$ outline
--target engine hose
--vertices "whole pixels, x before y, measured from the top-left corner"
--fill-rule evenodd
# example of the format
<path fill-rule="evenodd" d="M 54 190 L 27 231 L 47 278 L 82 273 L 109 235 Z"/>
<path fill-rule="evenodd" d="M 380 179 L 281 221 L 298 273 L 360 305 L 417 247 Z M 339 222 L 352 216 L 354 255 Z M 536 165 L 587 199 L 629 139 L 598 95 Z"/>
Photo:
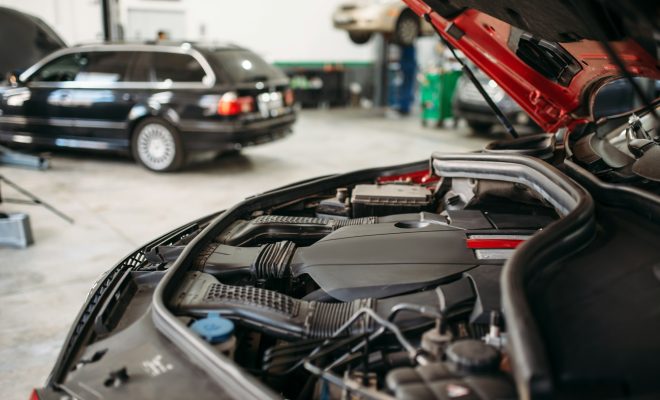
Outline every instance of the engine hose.
<path fill-rule="evenodd" d="M 295 243 L 288 241 L 282 241 L 266 245 L 262 247 L 252 266 L 256 277 L 261 279 L 276 278 L 282 278 L 290 276 L 289 266 L 296 248 Z"/>
<path fill-rule="evenodd" d="M 438 304 L 438 298 L 434 291 L 428 291 L 381 300 L 369 298 L 340 303 L 331 303 L 301 300 L 270 290 L 249 286 L 236 286 L 223 284 L 210 274 L 195 272 L 188 274 L 185 282 L 175 294 L 171 303 L 176 313 L 204 317 L 210 312 L 217 312 L 226 317 L 240 321 L 259 330 L 284 338 L 327 338 L 340 328 L 360 309 L 369 309 L 386 318 L 397 303 Z M 350 326 L 346 333 L 351 335 L 374 331 L 374 323 L 373 318 L 363 318 Z M 408 327 L 420 325 L 420 318 L 409 318 L 396 321 Z"/>
<path fill-rule="evenodd" d="M 260 279 L 281 278 L 290 277 L 290 263 L 296 249 L 296 245 L 288 240 L 272 243 L 257 247 L 238 247 L 215 243 L 209 246 L 196 260 L 195 267 L 200 270 L 218 276 L 229 276 L 239 274 L 248 274 Z"/>
<path fill-rule="evenodd" d="M 343 227 L 379 223 L 379 217 L 369 217 L 341 220 L 337 219 L 276 215 L 264 215 L 248 221 L 242 220 L 237 222 L 218 238 L 219 243 L 235 246 L 245 246 L 257 242 L 262 239 L 277 240 L 305 239 L 315 241 L 334 231 Z"/>

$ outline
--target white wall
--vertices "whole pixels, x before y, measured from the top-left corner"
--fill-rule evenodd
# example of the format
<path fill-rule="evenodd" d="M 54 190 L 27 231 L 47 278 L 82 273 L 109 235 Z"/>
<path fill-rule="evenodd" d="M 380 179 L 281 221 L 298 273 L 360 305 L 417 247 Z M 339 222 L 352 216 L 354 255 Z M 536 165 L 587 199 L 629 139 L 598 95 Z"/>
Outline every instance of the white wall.
<path fill-rule="evenodd" d="M 0 0 L 0 5 L 18 10 L 39 17 L 52 27 L 65 41 L 69 45 L 102 41 L 103 35 L 102 18 L 100 0 Z"/>
<path fill-rule="evenodd" d="M 375 51 L 372 43 L 361 46 L 354 45 L 349 40 L 346 33 L 333 28 L 331 18 L 332 13 L 338 4 L 344 0 L 184 0 L 177 1 L 165 0 L 119 0 L 120 19 L 127 32 L 136 30 L 127 26 L 129 10 L 164 10 L 179 11 L 185 15 L 185 39 L 227 42 L 235 43 L 249 48 L 257 52 L 270 61 L 336 61 L 340 62 L 373 60 Z M 154 32 L 139 39 L 154 39 Z M 152 20 L 144 25 L 154 26 Z"/>
<path fill-rule="evenodd" d="M 337 30 L 332 26 L 331 15 L 338 4 L 345 0 L 130 0 L 117 0 L 119 19 L 126 32 L 137 31 L 128 27 L 128 9 L 139 10 L 141 16 L 146 11 L 166 10 L 181 13 L 185 22 L 183 27 L 161 27 L 166 30 L 183 31 L 185 36 L 178 39 L 230 42 L 245 46 L 257 52 L 270 61 L 287 61 L 291 62 L 318 61 L 343 62 L 352 61 L 373 61 L 375 53 L 373 42 L 360 46 L 352 44 L 344 31 Z M 40 17 L 54 29 L 69 45 L 102 41 L 103 33 L 100 0 L 0 0 L 0 5 L 13 8 Z M 144 21 L 144 26 L 140 27 L 141 40 L 155 39 L 155 32 L 148 32 L 159 24 L 154 21 Z"/>

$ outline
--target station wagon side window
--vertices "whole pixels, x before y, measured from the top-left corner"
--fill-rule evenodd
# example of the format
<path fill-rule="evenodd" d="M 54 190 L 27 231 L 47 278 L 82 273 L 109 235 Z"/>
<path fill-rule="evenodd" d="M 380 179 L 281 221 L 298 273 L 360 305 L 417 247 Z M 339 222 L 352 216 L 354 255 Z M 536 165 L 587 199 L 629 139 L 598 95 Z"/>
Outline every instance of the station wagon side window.
<path fill-rule="evenodd" d="M 151 82 L 155 81 L 154 76 L 154 72 L 152 66 L 152 53 L 148 52 L 136 52 L 131 66 L 128 75 L 127 80 L 131 82 Z"/>
<path fill-rule="evenodd" d="M 85 53 L 74 53 L 64 55 L 56 59 L 51 61 L 34 74 L 29 80 L 32 82 L 66 82 L 75 81 L 80 73 L 84 71 L 89 61 L 89 56 Z"/>
<path fill-rule="evenodd" d="M 50 62 L 35 74 L 30 80 L 33 82 L 90 82 L 107 83 L 120 82 L 124 81 L 126 74 L 133 52 L 116 51 L 102 51 L 100 52 L 88 52 L 69 54 L 60 57 Z"/>
<path fill-rule="evenodd" d="M 158 82 L 191 82 L 202 83 L 206 75 L 205 71 L 196 59 L 190 55 L 184 54 L 161 52 L 152 52 L 152 59 L 154 75 L 154 80 Z"/>
<path fill-rule="evenodd" d="M 134 52 L 124 51 L 100 51 L 88 53 L 89 59 L 88 64 L 85 69 L 78 74 L 76 81 L 87 81 L 103 83 L 124 82 L 126 77 L 128 68 L 132 60 Z"/>

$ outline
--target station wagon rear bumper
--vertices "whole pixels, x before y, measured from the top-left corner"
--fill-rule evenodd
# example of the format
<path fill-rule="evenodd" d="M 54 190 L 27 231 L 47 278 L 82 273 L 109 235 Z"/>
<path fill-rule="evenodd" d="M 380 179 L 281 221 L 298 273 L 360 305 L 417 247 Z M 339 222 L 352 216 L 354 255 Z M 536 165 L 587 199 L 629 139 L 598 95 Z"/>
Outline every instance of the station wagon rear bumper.
<path fill-rule="evenodd" d="M 296 119 L 295 112 L 265 120 L 248 122 L 244 121 L 238 121 L 234 123 L 220 122 L 193 121 L 189 122 L 182 121 L 179 127 L 185 148 L 189 151 L 218 150 L 233 149 L 277 140 L 291 133 L 291 128 Z"/>

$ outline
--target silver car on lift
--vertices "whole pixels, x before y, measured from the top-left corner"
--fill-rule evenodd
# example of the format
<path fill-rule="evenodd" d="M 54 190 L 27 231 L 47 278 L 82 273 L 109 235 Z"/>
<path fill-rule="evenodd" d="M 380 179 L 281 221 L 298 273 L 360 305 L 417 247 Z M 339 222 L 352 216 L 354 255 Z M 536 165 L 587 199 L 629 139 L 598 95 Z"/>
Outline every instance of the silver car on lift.
<path fill-rule="evenodd" d="M 416 38 L 422 35 L 430 35 L 434 32 L 432 26 L 418 16 L 402 2 L 397 0 L 353 0 L 341 4 L 333 15 L 333 23 L 336 29 L 346 30 L 351 41 L 356 44 L 363 44 L 368 42 L 374 33 L 383 33 L 399 44 L 408 45 L 412 44 Z"/>

